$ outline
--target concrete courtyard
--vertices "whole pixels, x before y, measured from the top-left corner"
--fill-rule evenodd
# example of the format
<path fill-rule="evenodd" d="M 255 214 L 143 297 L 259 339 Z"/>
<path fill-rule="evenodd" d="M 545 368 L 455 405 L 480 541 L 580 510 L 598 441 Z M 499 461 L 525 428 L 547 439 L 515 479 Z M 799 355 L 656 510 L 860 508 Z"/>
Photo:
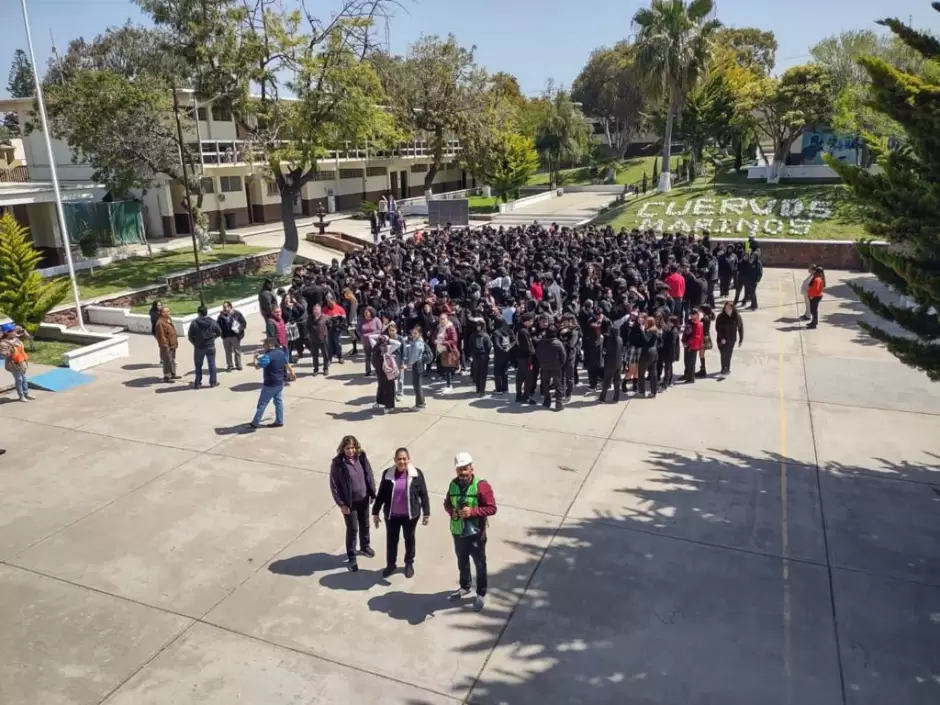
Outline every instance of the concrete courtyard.
<path fill-rule="evenodd" d="M 506 704 L 934 705 L 940 701 L 940 387 L 899 363 L 855 326 L 863 311 L 844 282 L 866 280 L 862 274 L 831 273 L 818 331 L 797 326 L 799 272 L 768 269 L 759 290 L 762 309 L 745 313 L 745 342 L 735 355 L 732 377 L 673 388 L 659 398 L 600 405 L 581 388 L 562 414 L 517 405 L 499 397 L 475 398 L 465 377 L 454 395 L 431 394 L 426 410 L 373 415 L 374 382 L 363 377 L 360 358 L 332 368 L 330 378 L 312 377 L 306 360 L 286 394 L 287 427 L 246 432 L 261 379 L 257 370 L 220 375 L 221 387 L 197 391 L 160 382 L 156 347 L 147 336 L 132 337 L 132 357 L 94 370 L 95 383 L 63 394 L 37 394 L 37 401 L 0 403 L 0 582 L 0 702 L 7 705 L 325 705 L 349 701 L 387 705 Z M 431 524 L 419 529 L 415 579 L 384 578 L 384 527 L 372 532 L 376 558 L 361 558 L 359 574 L 344 570 L 343 522 L 329 495 L 327 472 L 341 435 L 357 435 L 379 473 L 397 446 L 407 446 L 433 489 Z M 455 560 L 441 501 L 458 450 L 472 453 L 478 473 L 492 482 L 500 509 L 491 524 L 488 552 L 491 592 L 482 614 L 444 599 L 456 585 Z M 190 349 L 181 344 L 181 373 L 191 373 Z M 251 318 L 249 340 L 262 328 Z"/>

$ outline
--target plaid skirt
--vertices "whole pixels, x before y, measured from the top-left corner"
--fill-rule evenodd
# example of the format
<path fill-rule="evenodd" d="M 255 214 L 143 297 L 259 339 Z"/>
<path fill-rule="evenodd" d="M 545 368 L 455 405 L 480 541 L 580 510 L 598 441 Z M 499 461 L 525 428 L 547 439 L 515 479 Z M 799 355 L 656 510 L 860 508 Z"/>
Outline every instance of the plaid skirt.
<path fill-rule="evenodd" d="M 625 356 L 625 364 L 628 366 L 638 365 L 639 360 L 641 355 L 641 348 L 633 346 L 629 346 L 626 351 Z"/>
<path fill-rule="evenodd" d="M 287 330 L 288 344 L 292 343 L 296 341 L 300 338 L 300 332 L 298 324 L 292 321 L 287 324 Z"/>

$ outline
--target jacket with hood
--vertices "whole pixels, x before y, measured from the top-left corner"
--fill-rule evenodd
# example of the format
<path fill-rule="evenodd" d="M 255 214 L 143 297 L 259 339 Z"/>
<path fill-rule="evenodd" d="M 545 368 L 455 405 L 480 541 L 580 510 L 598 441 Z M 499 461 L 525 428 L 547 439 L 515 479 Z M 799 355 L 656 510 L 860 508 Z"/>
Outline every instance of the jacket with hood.
<path fill-rule="evenodd" d="M 407 470 L 408 519 L 413 520 L 421 516 L 430 516 L 430 507 L 429 496 L 424 476 L 421 470 L 409 463 Z M 382 513 L 387 522 L 390 515 L 392 505 L 396 471 L 394 466 L 384 470 L 375 501 L 372 507 L 372 515 L 377 516 Z"/>
<path fill-rule="evenodd" d="M 218 323 L 208 316 L 198 316 L 190 325 L 188 331 L 188 340 L 194 347 L 203 349 L 214 348 L 215 344 L 215 339 L 222 336 L 222 331 Z"/>
<path fill-rule="evenodd" d="M 541 371 L 560 372 L 563 368 L 567 359 L 564 345 L 560 339 L 556 337 L 549 337 L 546 335 L 536 344 L 536 355 Z"/>

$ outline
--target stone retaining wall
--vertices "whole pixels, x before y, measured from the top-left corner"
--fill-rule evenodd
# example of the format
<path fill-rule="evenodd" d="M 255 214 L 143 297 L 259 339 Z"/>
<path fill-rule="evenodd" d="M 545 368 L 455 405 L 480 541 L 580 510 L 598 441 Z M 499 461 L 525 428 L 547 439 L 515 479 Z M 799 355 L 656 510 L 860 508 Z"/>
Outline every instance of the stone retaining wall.
<path fill-rule="evenodd" d="M 172 274 L 166 279 L 166 283 L 109 296 L 100 297 L 82 304 L 120 308 L 130 308 L 162 296 L 169 291 L 177 291 L 196 286 L 199 280 L 199 273 L 195 269 Z M 250 275 L 273 267 L 277 264 L 278 250 L 236 258 L 202 267 L 203 281 L 207 284 L 218 282 L 231 277 Z M 74 306 L 66 306 L 56 308 L 44 317 L 44 322 L 72 326 L 76 325 L 78 321 Z M 87 313 L 83 319 L 88 322 Z"/>
<path fill-rule="evenodd" d="M 862 270 L 863 266 L 854 241 L 839 241 L 769 238 L 758 238 L 762 261 L 766 267 L 804 268 L 813 263 L 828 269 L 839 270 Z M 746 242 L 744 238 L 721 238 L 711 237 L 713 244 L 729 244 Z M 884 247 L 887 243 L 875 243 Z"/>
<path fill-rule="evenodd" d="M 306 234 L 305 239 L 309 241 L 320 245 L 326 248 L 338 251 L 347 254 L 361 250 L 365 247 L 366 243 L 360 239 L 354 236 L 339 232 L 327 232 L 322 235 L 316 232 L 310 232 Z"/>

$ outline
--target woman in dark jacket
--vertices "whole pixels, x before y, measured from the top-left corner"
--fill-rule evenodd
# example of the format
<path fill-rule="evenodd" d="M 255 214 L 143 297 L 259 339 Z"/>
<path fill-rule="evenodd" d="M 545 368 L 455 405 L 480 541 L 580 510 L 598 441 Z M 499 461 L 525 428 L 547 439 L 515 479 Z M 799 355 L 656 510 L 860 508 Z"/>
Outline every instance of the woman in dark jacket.
<path fill-rule="evenodd" d="M 358 536 L 361 553 L 371 558 L 376 554 L 370 546 L 369 503 L 377 496 L 373 471 L 366 455 L 355 436 L 348 435 L 343 437 L 330 467 L 330 488 L 333 499 L 342 512 L 346 528 L 346 550 L 348 562 L 348 570 L 354 572 L 358 570 L 356 546 Z"/>
<path fill-rule="evenodd" d="M 155 336 L 156 332 L 156 324 L 159 319 L 162 308 L 162 303 L 159 301 L 154 301 L 149 311 L 149 313 L 151 324 L 151 334 Z"/>
<path fill-rule="evenodd" d="M 731 361 L 736 337 L 739 345 L 743 343 L 743 320 L 733 303 L 727 301 L 723 306 L 722 310 L 715 319 L 715 329 L 721 361 L 721 369 L 720 374 L 726 376 L 730 374 L 731 368 Z"/>
<path fill-rule="evenodd" d="M 647 380 L 650 387 L 650 397 L 655 399 L 658 389 L 658 359 L 661 337 L 654 317 L 648 316 L 636 327 L 642 330 L 643 338 L 638 367 L 638 392 L 641 397 L 646 397 Z"/>
<path fill-rule="evenodd" d="M 390 577 L 397 569 L 397 561 L 399 537 L 400 533 L 404 533 L 405 547 L 405 577 L 410 579 L 414 575 L 415 543 L 415 534 L 419 516 L 422 517 L 422 525 L 427 525 L 430 517 L 430 505 L 427 487 L 423 473 L 411 463 L 410 452 L 403 447 L 396 450 L 394 466 L 385 470 L 380 483 L 377 497 L 372 509 L 373 520 L 377 529 L 380 524 L 380 513 L 386 521 L 387 551 L 386 567 L 383 571 L 383 577 Z"/>

